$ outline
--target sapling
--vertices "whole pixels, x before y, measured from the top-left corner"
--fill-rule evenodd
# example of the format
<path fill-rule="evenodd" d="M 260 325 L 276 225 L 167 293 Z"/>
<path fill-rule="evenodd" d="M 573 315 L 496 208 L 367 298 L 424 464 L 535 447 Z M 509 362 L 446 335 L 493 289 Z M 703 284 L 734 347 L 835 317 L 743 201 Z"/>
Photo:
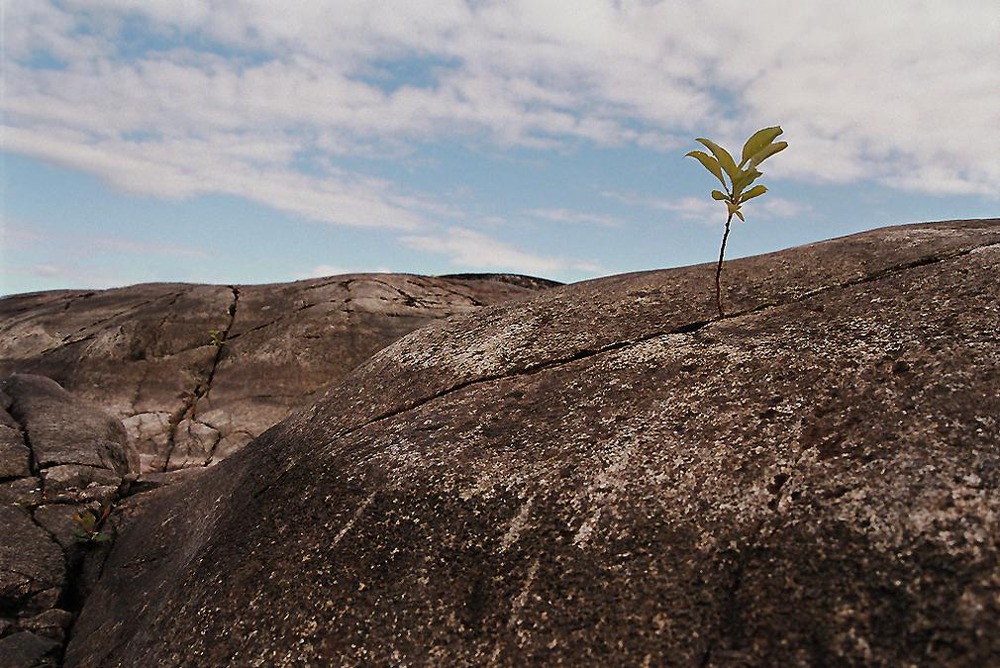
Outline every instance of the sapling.
<path fill-rule="evenodd" d="M 767 192 L 767 188 L 760 184 L 749 187 L 763 174 L 757 169 L 764 160 L 786 148 L 788 144 L 784 141 L 774 141 L 784 131 L 778 126 L 761 129 L 754 133 L 742 147 L 741 161 L 737 164 L 729 152 L 709 139 L 697 138 L 698 142 L 708 148 L 712 155 L 699 150 L 688 152 L 685 157 L 694 157 L 723 184 L 724 191 L 712 190 L 712 198 L 726 203 L 728 213 L 715 277 L 717 309 L 720 317 L 724 316 L 721 281 L 721 277 L 726 246 L 734 216 L 746 222 L 740 207 L 746 202 Z"/>
<path fill-rule="evenodd" d="M 111 535 L 101 530 L 111 511 L 111 505 L 105 505 L 99 515 L 89 508 L 72 515 L 72 521 L 76 524 L 73 533 L 77 540 L 82 543 L 96 544 L 106 542 L 111 539 Z"/>
<path fill-rule="evenodd" d="M 210 344 L 216 347 L 220 347 L 225 345 L 226 332 L 222 330 L 216 329 L 210 329 L 209 332 L 210 340 Z"/>

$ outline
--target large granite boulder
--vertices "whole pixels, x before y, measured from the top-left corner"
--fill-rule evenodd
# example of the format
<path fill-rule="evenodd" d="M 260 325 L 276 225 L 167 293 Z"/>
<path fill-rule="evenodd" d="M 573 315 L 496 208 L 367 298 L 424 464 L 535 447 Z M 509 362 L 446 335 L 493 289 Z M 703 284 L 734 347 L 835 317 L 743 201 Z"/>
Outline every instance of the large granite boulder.
<path fill-rule="evenodd" d="M 68 666 L 532 665 L 1000 665 L 1000 387 L 999 220 L 892 228 L 726 264 L 729 316 L 715 320 L 710 265 L 628 275 L 577 284 L 426 327 L 388 347 L 302 410 L 197 479 L 132 499 L 106 569 L 77 622 L 67 654 Z"/>
<path fill-rule="evenodd" d="M 103 291 L 34 293 L 0 299 L 0 377 L 17 372 L 48 376 L 78 397 L 97 402 L 123 421 L 139 452 L 143 473 L 216 463 L 289 414 L 292 408 L 308 404 L 316 390 L 339 378 L 380 348 L 430 321 L 512 299 L 555 285 L 550 281 L 510 275 L 463 275 L 435 278 L 393 274 L 361 274 L 270 285 L 230 286 L 150 284 Z"/>

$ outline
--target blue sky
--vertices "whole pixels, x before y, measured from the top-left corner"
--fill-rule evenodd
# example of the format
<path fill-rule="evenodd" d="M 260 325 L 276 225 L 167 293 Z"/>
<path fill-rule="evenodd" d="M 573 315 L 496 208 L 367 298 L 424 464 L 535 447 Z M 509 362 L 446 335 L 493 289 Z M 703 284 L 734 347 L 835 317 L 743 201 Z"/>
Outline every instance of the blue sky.
<path fill-rule="evenodd" d="M 433 273 L 510 271 L 573 281 L 609 274 L 711 261 L 716 257 L 726 208 L 708 197 L 713 179 L 685 155 L 702 135 L 735 149 L 759 127 L 781 124 L 790 147 L 763 165 L 768 194 L 748 204 L 730 240 L 728 257 L 761 253 L 881 226 L 931 220 L 1000 216 L 1000 4 L 996 0 L 821 2 L 652 2 L 645 0 L 450 0 L 279 2 L 268 0 L 2 0 L 2 160 L 0 294 L 56 289 L 100 288 L 154 281 L 264 283 L 359 271 Z"/>

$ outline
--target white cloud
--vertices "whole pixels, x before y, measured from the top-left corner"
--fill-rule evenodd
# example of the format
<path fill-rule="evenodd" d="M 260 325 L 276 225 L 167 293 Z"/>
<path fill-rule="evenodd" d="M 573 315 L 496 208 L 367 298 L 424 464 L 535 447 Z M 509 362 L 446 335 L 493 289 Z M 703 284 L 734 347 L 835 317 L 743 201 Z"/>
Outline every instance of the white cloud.
<path fill-rule="evenodd" d="M 123 190 L 172 198 L 188 197 L 208 193 L 222 193 L 235 195 L 314 220 L 350 226 L 413 229 L 425 225 L 425 219 L 417 209 L 435 210 L 436 204 L 416 196 L 395 192 L 391 184 L 344 174 L 334 174 L 324 178 L 302 174 L 278 162 L 253 160 L 253 147 L 243 144 L 239 135 L 216 135 L 210 141 L 194 138 L 151 142 L 131 142 L 119 139 L 91 143 L 70 133 L 45 135 L 37 131 L 8 128 L 5 133 L 5 149 L 86 171 L 96 171 Z"/>
<path fill-rule="evenodd" d="M 97 252 L 124 253 L 135 254 L 143 256 L 162 256 L 188 258 L 206 258 L 210 257 L 209 253 L 200 249 L 171 244 L 151 243 L 119 238 L 95 238 L 85 242 L 84 246 Z"/>
<path fill-rule="evenodd" d="M 557 276 L 568 270 L 594 272 L 600 270 L 595 264 L 530 254 L 474 230 L 452 227 L 441 233 L 426 235 L 406 236 L 401 239 L 402 243 L 416 250 L 447 255 L 451 263 L 460 267 L 484 271 L 498 271 L 547 276 Z"/>
<path fill-rule="evenodd" d="M 675 199 L 647 197 L 636 193 L 607 191 L 602 193 L 605 197 L 632 206 L 636 206 L 655 210 L 672 212 L 682 219 L 699 222 L 712 227 L 724 222 L 727 212 L 726 205 L 707 196 L 703 197 L 689 196 Z M 770 195 L 766 195 L 746 203 L 742 210 L 747 217 L 762 217 L 766 219 L 786 219 L 801 216 L 812 211 L 812 207 L 804 203 Z"/>
<path fill-rule="evenodd" d="M 46 236 L 37 232 L 29 222 L 11 217 L 0 209 L 0 248 L 4 251 L 23 251 L 38 247 L 46 241 Z"/>
<path fill-rule="evenodd" d="M 13 285 L 27 278 L 36 284 L 40 279 L 43 283 L 61 287 L 70 284 L 92 289 L 102 289 L 116 287 L 126 284 L 127 280 L 111 274 L 105 268 L 72 263 L 51 264 L 47 263 L 12 263 L 0 270 L 0 296 L 9 288 L 7 282 Z M 14 294 L 22 290 L 17 290 L 8 294 Z"/>
<path fill-rule="evenodd" d="M 683 219 L 696 221 L 713 226 L 717 224 L 721 217 L 726 215 L 725 204 L 706 198 L 696 197 L 685 197 L 677 200 L 656 200 L 649 203 L 651 207 L 673 212 Z"/>
<path fill-rule="evenodd" d="M 294 276 L 296 280 L 318 278 L 322 278 L 347 274 L 352 272 L 343 267 L 323 264 L 324 265 L 318 265 L 305 272 L 296 273 Z"/>
<path fill-rule="evenodd" d="M 624 222 L 619 218 L 597 214 L 593 214 L 575 211 L 563 208 L 556 209 L 536 209 L 526 210 L 524 214 L 534 217 L 557 222 L 574 223 L 594 224 L 613 227 L 621 225 Z"/>
<path fill-rule="evenodd" d="M 794 218 L 812 212 L 813 208 L 808 204 L 776 196 L 767 195 L 760 199 L 756 199 L 746 205 L 748 210 L 752 210 L 755 215 L 759 210 L 765 218 Z"/>
<path fill-rule="evenodd" d="M 26 267 L 26 273 L 43 278 L 53 278 L 62 277 L 64 273 L 64 268 L 52 265 L 44 264 L 37 264 Z"/>
<path fill-rule="evenodd" d="M 213 192 L 237 195 L 309 218 L 344 225 L 424 229 L 434 220 L 463 215 L 437 198 L 331 168 L 345 155 L 398 157 L 401 146 L 446 138 L 510 147 L 635 146 L 649 150 L 678 150 L 683 137 L 708 133 L 730 146 L 760 126 L 781 122 L 792 145 L 768 171 L 778 177 L 838 182 L 867 179 L 918 192 L 996 195 L 1000 188 L 1000 6 L 993 0 L 930 4 L 913 0 L 836 4 L 760 0 L 750 12 L 733 2 L 677 3 L 599 0 L 511 0 L 468 3 L 457 0 L 302 2 L 175 0 L 8 0 L 4 70 L 4 149 L 97 173 L 125 190 L 170 198 Z M 166 40 L 195 34 L 214 47 L 197 51 L 178 42 L 172 49 L 125 54 L 117 40 L 125 16 L 145 18 L 149 30 Z M 431 63 L 421 77 L 384 85 L 372 72 L 391 72 L 393 63 Z M 305 174 L 296 159 L 318 153 L 323 169 Z M 35 60 L 42 52 L 67 66 L 40 70 Z M 695 215 L 697 205 L 674 202 L 678 212 Z"/>
<path fill-rule="evenodd" d="M 0 10 L 3 21 L 3 59 L 25 59 L 45 55 L 57 61 L 67 61 L 105 57 L 110 55 L 113 49 L 101 35 L 75 34 L 76 18 L 71 14 L 50 3 L 36 0 L 5 0 Z"/>

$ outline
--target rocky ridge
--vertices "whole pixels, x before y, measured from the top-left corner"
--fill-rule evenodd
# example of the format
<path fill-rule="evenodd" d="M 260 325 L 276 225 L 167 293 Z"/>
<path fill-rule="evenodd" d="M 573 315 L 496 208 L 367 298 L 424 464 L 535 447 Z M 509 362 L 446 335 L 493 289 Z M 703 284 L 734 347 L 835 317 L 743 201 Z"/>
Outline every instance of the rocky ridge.
<path fill-rule="evenodd" d="M 1000 255 L 1000 219 L 890 228 L 726 264 L 728 316 L 714 319 L 709 265 L 620 276 L 544 291 L 533 298 L 430 324 L 378 353 L 317 400 L 195 480 L 130 499 L 123 507 L 120 535 L 74 629 L 65 660 L 69 666 L 390 664 L 505 665 L 984 665 L 1000 664 L 1000 375 L 1000 308 L 995 297 Z"/>
<path fill-rule="evenodd" d="M 437 278 L 394 274 L 358 274 L 272 285 L 226 286 L 175 284 L 149 284 L 102 291 L 33 293 L 0 299 L 0 377 L 16 372 L 47 376 L 80 398 L 97 403 L 122 420 L 137 448 L 143 474 L 213 464 L 235 451 L 297 407 L 306 404 L 316 390 L 338 378 L 388 343 L 433 320 L 521 297 L 557 284 L 524 276 L 471 274 Z"/>

